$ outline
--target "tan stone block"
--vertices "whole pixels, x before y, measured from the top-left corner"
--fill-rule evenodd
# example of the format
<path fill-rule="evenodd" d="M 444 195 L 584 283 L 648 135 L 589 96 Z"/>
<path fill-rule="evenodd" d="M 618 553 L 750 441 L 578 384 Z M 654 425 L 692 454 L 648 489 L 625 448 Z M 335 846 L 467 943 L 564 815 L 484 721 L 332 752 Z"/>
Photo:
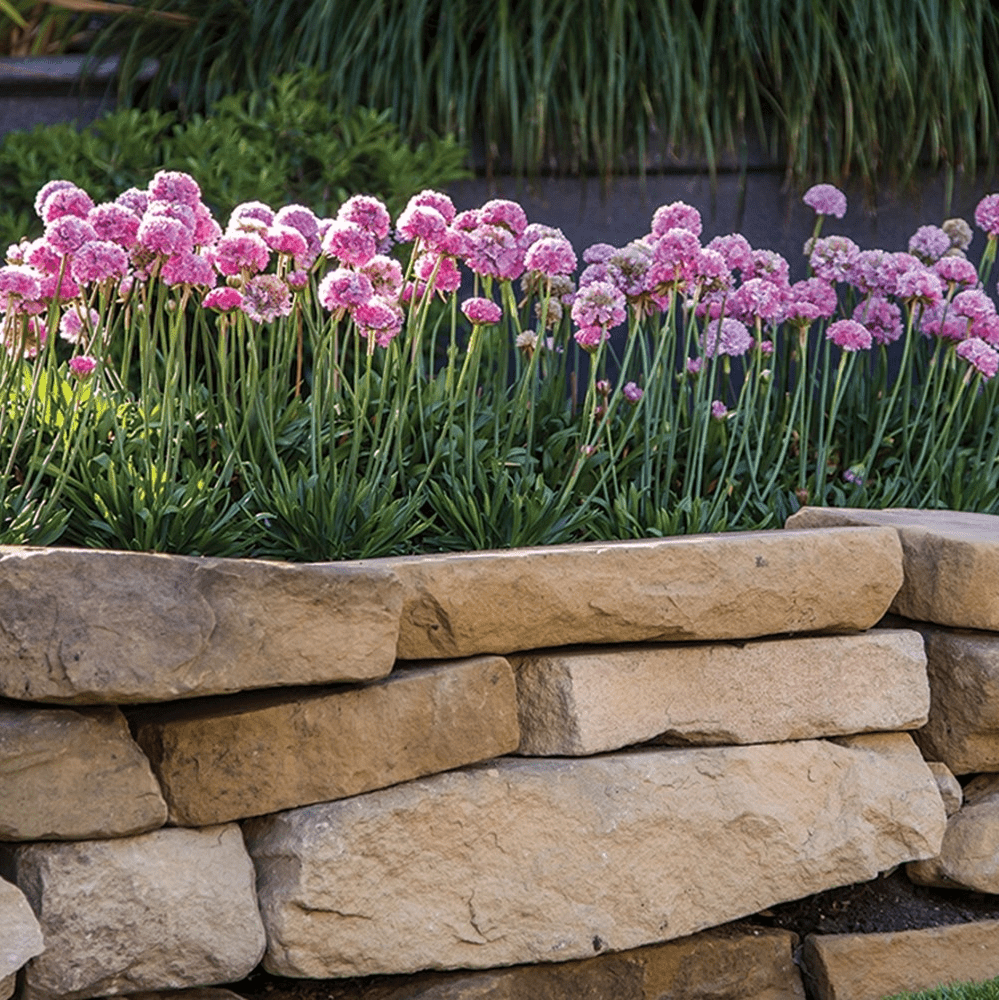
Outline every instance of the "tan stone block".
<path fill-rule="evenodd" d="M 804 949 L 804 973 L 817 1000 L 877 1000 L 903 992 L 921 991 L 958 982 L 982 982 L 999 976 L 999 921 L 979 922 L 892 933 L 812 935 L 806 938 Z"/>
<path fill-rule="evenodd" d="M 193 830 L 164 829 L 130 838 L 22 845 L 9 850 L 15 879 L 38 914 L 47 949 L 25 966 L 23 1000 L 77 1000 L 111 994 L 205 986 L 239 981 L 256 967 L 264 948 L 264 933 L 256 905 L 253 868 L 236 825 Z"/>
<path fill-rule="evenodd" d="M 715 929 L 675 941 L 574 961 L 471 972 L 437 973 L 324 983 L 323 995 L 326 1000 L 805 1000 L 801 977 L 791 955 L 797 936 L 785 930 L 732 927 Z"/>
<path fill-rule="evenodd" d="M 84 839 L 131 835 L 159 827 L 166 821 L 167 809 L 147 759 L 132 739 L 124 716 L 116 707 L 44 708 L 0 701 L 0 841 Z"/>
<path fill-rule="evenodd" d="M 928 765 L 935 778 L 943 800 L 947 816 L 950 817 L 960 809 L 963 803 L 963 792 L 960 784 L 949 768 L 945 764 L 935 761 L 927 761 Z"/>
<path fill-rule="evenodd" d="M 498 756 L 516 749 L 519 741 L 515 687 L 510 665 L 501 657 L 481 657 L 437 666 L 399 671 L 382 681 L 345 690 L 332 689 L 261 692 L 155 707 L 133 714 L 136 739 L 150 757 L 169 804 L 171 822 L 187 826 L 202 826 L 348 796 Z"/>
<path fill-rule="evenodd" d="M 336 802 L 307 807 L 245 822 L 244 833 L 259 873 L 258 896 L 269 939 L 265 967 L 275 974 L 317 978 L 560 961 L 592 956 L 595 938 L 611 952 L 683 936 L 834 886 L 863 881 L 900 862 L 937 854 L 946 818 L 933 777 L 907 734 L 852 737 L 845 745 L 817 741 L 720 748 L 637 750 L 591 758 L 549 759 L 506 758 Z"/>
<path fill-rule="evenodd" d="M 394 570 L 403 581 L 404 601 L 399 643 L 400 659 L 432 659 L 580 644 L 656 641 L 739 639 L 794 632 L 863 630 L 874 624 L 885 612 L 901 581 L 900 547 L 888 529 L 845 529 L 837 533 L 752 532 L 559 546 L 532 549 L 398 557 L 360 563 Z"/>
<path fill-rule="evenodd" d="M 951 629 L 918 623 L 907 623 L 919 630 L 925 641 L 931 701 L 927 724 L 914 736 L 926 756 L 944 762 L 952 772 L 959 775 L 999 770 L 999 635 L 980 631 Z"/>
<path fill-rule="evenodd" d="M 4 879 L 0 879 L 0 999 L 7 1000 L 14 992 L 17 971 L 31 959 L 44 951 L 44 944 L 40 925 L 25 896 L 19 888 Z"/>
<path fill-rule="evenodd" d="M 917 728 L 925 722 L 929 699 L 922 639 L 916 631 L 873 630 L 859 635 L 795 638 L 741 643 L 646 645 L 550 650 L 510 656 L 516 672 L 521 732 L 520 753 L 530 755 L 585 755 L 655 739 L 678 744 L 743 744 Z"/>
<path fill-rule="evenodd" d="M 898 531 L 904 554 L 904 581 L 892 605 L 893 612 L 911 619 L 966 628 L 999 631 L 999 515 L 939 510 L 891 509 L 887 510 L 804 508 L 786 521 L 786 528 L 799 529 L 851 525 L 890 526 Z"/>
<path fill-rule="evenodd" d="M 247 560 L 199 558 L 126 552 L 0 547 L 0 694 L 23 700 L 84 704 L 160 701 L 256 688 L 373 679 L 389 673 L 394 660 L 401 600 L 401 586 L 390 572 L 347 564 L 297 565 Z"/>

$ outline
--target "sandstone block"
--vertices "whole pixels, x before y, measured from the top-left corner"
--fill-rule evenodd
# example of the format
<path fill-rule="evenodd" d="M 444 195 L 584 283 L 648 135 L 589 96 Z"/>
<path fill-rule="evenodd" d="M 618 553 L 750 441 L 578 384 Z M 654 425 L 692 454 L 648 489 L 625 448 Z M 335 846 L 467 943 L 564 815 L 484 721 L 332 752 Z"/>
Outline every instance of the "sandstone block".
<path fill-rule="evenodd" d="M 950 629 L 917 623 L 907 623 L 919 629 L 924 638 L 931 700 L 927 724 L 915 736 L 925 756 L 941 761 L 956 775 L 999 770 L 999 635 L 980 631 Z"/>
<path fill-rule="evenodd" d="M 850 525 L 890 526 L 898 531 L 904 554 L 904 581 L 892 606 L 893 612 L 915 620 L 967 628 L 999 631 L 999 516 L 995 515 L 937 510 L 892 509 L 886 510 L 804 508 L 787 520 L 786 527 L 794 529 Z"/>
<path fill-rule="evenodd" d="M 964 888 L 990 893 L 999 893 L 999 775 L 982 775 L 964 788 L 964 804 L 948 821 L 939 856 L 920 865 L 907 865 L 907 875 L 917 883 L 952 888 Z"/>
<path fill-rule="evenodd" d="M 804 949 L 804 970 L 816 1000 L 877 1000 L 903 992 L 914 992 L 958 982 L 982 982 L 999 976 L 999 921 L 979 922 L 892 933 L 811 935 L 806 939 Z"/>
<path fill-rule="evenodd" d="M 854 737 L 843 745 L 822 741 L 701 749 L 644 749 L 591 758 L 557 759 L 506 758 L 332 803 L 315 805 L 245 822 L 244 833 L 258 872 L 258 894 L 268 937 L 265 967 L 275 974 L 319 978 L 451 968 L 476 968 L 592 957 L 595 943 L 613 952 L 687 935 L 832 886 L 866 880 L 899 862 L 936 855 L 945 824 L 944 809 L 932 775 L 907 734 Z"/>
<path fill-rule="evenodd" d="M 944 803 L 946 813 L 948 817 L 954 815 L 961 807 L 963 803 L 963 793 L 961 785 L 947 766 L 941 762 L 927 761 L 928 765 L 935 778 Z"/>
<path fill-rule="evenodd" d="M 45 708 L 0 701 L 0 841 L 85 839 L 124 836 L 163 826 L 168 812 L 148 761 L 132 739 L 123 714 L 115 707 L 78 708 Z"/>
<path fill-rule="evenodd" d="M 324 983 L 323 995 L 326 1000 L 805 1000 L 801 976 L 791 957 L 797 936 L 783 930 L 732 927 L 704 932 L 672 942 L 568 962 L 469 972 L 437 973 Z"/>
<path fill-rule="evenodd" d="M 387 675 L 394 660 L 401 601 L 401 586 L 390 572 L 347 564 L 295 566 L 261 561 L 199 558 L 141 553 L 0 547 L 0 694 L 22 700 L 85 704 L 157 701 L 265 687 L 365 680 Z"/>
<path fill-rule="evenodd" d="M 13 995 L 17 971 L 32 958 L 42 953 L 44 946 L 41 930 L 35 915 L 21 890 L 9 882 L 0 878 L 0 1000 L 6 1000 Z"/>
<path fill-rule="evenodd" d="M 256 904 L 253 868 L 236 825 L 193 830 L 165 829 L 125 839 L 22 845 L 9 850 L 15 880 L 38 914 L 47 947 L 43 954 L 27 963 L 22 1000 L 71 1000 L 113 994 L 220 984 L 242 979 L 257 965 L 264 947 L 264 934 Z"/>
<path fill-rule="evenodd" d="M 353 795 L 515 751 L 519 740 L 515 686 L 510 665 L 501 657 L 481 657 L 432 667 L 399 671 L 385 680 L 347 690 L 261 692 L 149 708 L 133 716 L 137 740 L 150 757 L 169 804 L 171 821 L 180 825 L 202 826 Z"/>
<path fill-rule="evenodd" d="M 929 696 L 922 639 L 916 631 L 873 630 L 859 635 L 799 638 L 726 644 L 656 645 L 539 651 L 510 657 L 516 671 L 522 741 L 519 752 L 528 755 L 586 755 L 654 739 L 679 744 L 743 744 L 915 728 L 925 723 Z"/>
<path fill-rule="evenodd" d="M 853 529 L 832 533 L 753 532 L 547 547 L 535 549 L 396 557 L 360 563 L 393 570 L 403 582 L 404 600 L 399 642 L 400 659 L 435 659 L 589 643 L 730 639 L 809 631 L 847 631 L 867 629 L 883 615 L 901 582 L 900 547 L 889 529 Z"/>

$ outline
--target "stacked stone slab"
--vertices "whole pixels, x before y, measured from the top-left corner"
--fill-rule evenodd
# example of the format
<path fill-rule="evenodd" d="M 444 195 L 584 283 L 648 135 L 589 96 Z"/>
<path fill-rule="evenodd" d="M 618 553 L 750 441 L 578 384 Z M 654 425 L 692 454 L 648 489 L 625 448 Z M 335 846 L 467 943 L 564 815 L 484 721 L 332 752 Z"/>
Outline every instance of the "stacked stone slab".
<path fill-rule="evenodd" d="M 903 551 L 904 580 L 885 625 L 917 630 L 924 638 L 931 695 L 927 724 L 914 734 L 925 758 L 933 763 L 948 809 L 948 823 L 939 856 L 906 865 L 908 875 L 917 884 L 999 894 L 999 517 L 981 514 L 914 510 L 835 510 L 806 508 L 787 520 L 787 529 L 856 525 L 891 526 L 897 531 Z M 807 948 L 822 998 L 874 997 L 956 981 L 979 981 L 999 976 L 999 924 L 981 924 L 893 935 L 842 935 L 808 942 Z M 964 789 L 952 776 L 962 776 Z"/>
<path fill-rule="evenodd" d="M 907 733 L 925 723 L 930 696 L 920 635 L 910 629 L 874 630 L 902 583 L 902 547 L 890 527 L 851 527 L 824 531 L 754 533 L 305 566 L 69 550 L 0 549 L 0 842 L 0 865 L 37 915 L 46 950 L 36 954 L 0 940 L 21 972 L 21 995 L 28 1000 L 143 994 L 236 982 L 258 963 L 287 976 L 333 977 L 456 969 L 405 996 L 438 998 L 579 996 L 586 982 L 630 983 L 622 997 L 653 1000 L 696 974 L 686 946 L 750 956 L 758 930 L 702 933 L 776 903 L 874 876 L 887 867 L 938 856 L 946 819 L 937 780 Z M 779 982 L 750 974 L 755 958 L 729 968 L 754 996 L 802 996 L 788 937 L 765 937 Z"/>

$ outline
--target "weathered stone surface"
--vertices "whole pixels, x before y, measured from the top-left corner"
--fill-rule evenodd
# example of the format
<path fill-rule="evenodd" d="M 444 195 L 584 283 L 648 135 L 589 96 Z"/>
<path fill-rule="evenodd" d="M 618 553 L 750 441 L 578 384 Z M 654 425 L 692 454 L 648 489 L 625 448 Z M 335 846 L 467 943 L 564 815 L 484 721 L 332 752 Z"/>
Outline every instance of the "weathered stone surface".
<path fill-rule="evenodd" d="M 904 860 L 936 855 L 945 824 L 943 806 L 932 775 L 907 734 L 889 734 L 823 741 L 702 749 L 646 749 L 591 758 L 543 759 L 506 758 L 337 802 L 312 806 L 246 822 L 243 829 L 258 871 L 258 891 L 269 943 L 264 965 L 276 974 L 322 978 L 434 968 L 476 968 L 592 957 L 595 947 L 620 950 L 690 934 L 829 887 L 865 880 Z"/>
<path fill-rule="evenodd" d="M 915 728 L 925 723 L 929 699 L 922 639 L 916 631 L 875 630 L 859 635 L 799 638 L 728 644 L 656 645 L 539 651 L 510 657 L 516 671 L 521 733 L 520 753 L 530 755 L 571 755 L 595 753 L 657 738 L 677 744 L 743 744 Z"/>
<path fill-rule="evenodd" d="M 812 935 L 806 938 L 804 950 L 804 972 L 816 1000 L 877 1000 L 906 991 L 919 991 L 957 982 L 982 982 L 999 976 L 999 921 L 980 922 L 893 933 Z"/>
<path fill-rule="evenodd" d="M 890 526 L 898 531 L 904 554 L 904 581 L 892 606 L 893 612 L 912 619 L 959 627 L 999 631 L 999 516 L 995 515 L 938 510 L 892 509 L 887 510 L 804 508 L 787 520 L 786 528 L 797 529 L 850 525 Z"/>
<path fill-rule="evenodd" d="M 728 639 L 807 631 L 846 631 L 867 629 L 883 615 L 901 582 L 900 547 L 887 529 L 846 529 L 831 533 L 753 532 L 547 547 L 536 549 L 397 557 L 359 564 L 394 570 L 403 582 L 404 600 L 399 642 L 400 659 L 434 659 L 587 643 Z"/>
<path fill-rule="evenodd" d="M 130 835 L 159 827 L 166 821 L 167 809 L 148 761 L 132 739 L 123 714 L 115 707 L 78 708 L 41 708 L 0 700 L 0 841 L 84 839 Z"/>
<path fill-rule="evenodd" d="M 922 866 L 907 866 L 907 873 L 913 881 L 924 884 L 963 888 L 990 893 L 999 893 L 999 775 L 980 775 L 964 788 L 964 805 L 948 821 L 939 856 Z"/>
<path fill-rule="evenodd" d="M 481 657 L 432 667 L 399 671 L 382 681 L 346 690 L 251 693 L 145 710 L 132 717 L 137 740 L 150 757 L 169 804 L 171 821 L 180 825 L 202 826 L 353 795 L 515 751 L 519 741 L 515 685 L 511 668 L 502 657 Z"/>
<path fill-rule="evenodd" d="M 675 941 L 575 961 L 471 972 L 436 973 L 324 982 L 324 1000 L 805 1000 L 800 973 L 791 958 L 797 936 L 777 929 L 724 927 L 712 930 Z"/>
<path fill-rule="evenodd" d="M 6 1000 L 14 993 L 17 971 L 32 958 L 42 953 L 44 944 L 40 926 L 25 896 L 15 885 L 0 878 L 0 1000 Z"/>
<path fill-rule="evenodd" d="M 129 994 L 129 1000 L 244 1000 L 240 995 L 227 989 L 206 987 L 190 989 L 159 991 L 147 991 Z"/>
<path fill-rule="evenodd" d="M 401 586 L 390 572 L 348 564 L 306 565 L 137 553 L 0 547 L 0 694 L 23 700 L 85 704 L 157 701 L 265 687 L 373 679 L 389 673 L 394 660 L 401 601 Z"/>
<path fill-rule="evenodd" d="M 236 824 L 196 830 L 165 829 L 125 839 L 20 845 L 9 850 L 15 880 L 39 915 L 47 950 L 26 965 L 23 1000 L 69 1000 L 112 994 L 228 983 L 244 978 L 257 964 L 264 948 L 264 934 L 255 901 L 254 872 Z"/>
<path fill-rule="evenodd" d="M 928 765 L 935 778 L 944 803 L 946 813 L 948 817 L 954 815 L 961 807 L 963 803 L 963 792 L 960 784 L 949 768 L 945 764 L 935 761 L 928 761 Z"/>
<path fill-rule="evenodd" d="M 926 756 L 941 761 L 956 775 L 999 770 L 999 635 L 980 631 L 949 629 L 892 618 L 893 624 L 906 624 L 919 630 L 924 639 L 931 696 L 931 704 L 927 724 L 914 736 Z"/>

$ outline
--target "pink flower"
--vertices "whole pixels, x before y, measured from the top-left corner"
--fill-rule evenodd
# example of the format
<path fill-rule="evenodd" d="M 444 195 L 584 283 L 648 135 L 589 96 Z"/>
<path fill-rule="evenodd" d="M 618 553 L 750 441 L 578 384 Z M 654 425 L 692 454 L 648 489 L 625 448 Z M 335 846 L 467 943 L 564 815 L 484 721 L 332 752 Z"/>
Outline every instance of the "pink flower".
<path fill-rule="evenodd" d="M 427 284 L 428 289 L 432 292 L 436 292 L 443 297 L 459 288 L 462 280 L 458 267 L 453 258 L 432 252 L 428 252 L 420 255 L 415 264 L 415 272 L 418 278 Z"/>
<path fill-rule="evenodd" d="M 739 270 L 743 277 L 751 277 L 754 266 L 751 244 L 740 234 L 730 234 L 730 235 L 715 237 L 705 248 L 721 254 L 730 270 Z"/>
<path fill-rule="evenodd" d="M 49 181 L 37 192 L 34 202 L 34 209 L 37 216 L 44 221 L 44 212 L 45 204 L 50 197 L 58 190 L 69 188 L 78 188 L 73 182 L 66 180 L 59 179 Z"/>
<path fill-rule="evenodd" d="M 436 248 L 449 227 L 447 221 L 440 211 L 432 206 L 410 204 L 399 216 L 396 228 L 401 241 L 406 242 L 422 241 L 428 248 Z"/>
<path fill-rule="evenodd" d="M 651 232 L 653 236 L 660 237 L 671 229 L 682 229 L 690 232 L 696 237 L 700 237 L 702 230 L 702 220 L 699 211 L 695 208 L 681 201 L 659 207 L 654 213 L 651 224 Z"/>
<path fill-rule="evenodd" d="M 978 278 L 976 269 L 971 262 L 961 257 L 942 257 L 932 265 L 934 271 L 941 280 L 951 286 L 963 286 L 967 288 L 973 288 L 977 283 Z"/>
<path fill-rule="evenodd" d="M 229 312 L 240 308 L 242 304 L 242 295 L 237 289 L 227 286 L 223 286 L 208 292 L 202 300 L 202 307 L 210 308 L 220 312 Z"/>
<path fill-rule="evenodd" d="M 903 326 L 899 306 L 881 296 L 872 295 L 858 304 L 853 311 L 852 318 L 866 327 L 871 333 L 874 341 L 883 346 L 897 341 L 903 333 Z"/>
<path fill-rule="evenodd" d="M 695 265 L 695 281 L 707 289 L 718 290 L 731 287 L 732 281 L 732 275 L 724 258 L 719 252 L 705 249 L 698 254 Z"/>
<path fill-rule="evenodd" d="M 944 295 L 942 282 L 936 274 L 922 265 L 908 269 L 900 274 L 896 280 L 895 295 L 902 300 L 910 303 L 918 302 L 924 305 L 929 305 L 941 301 Z"/>
<path fill-rule="evenodd" d="M 608 271 L 605 278 L 593 278 L 586 283 L 592 284 L 594 280 L 606 280 L 614 284 L 630 301 L 636 301 L 646 293 L 646 280 L 652 260 L 652 248 L 646 244 L 633 242 L 622 248 L 615 251 L 607 262 Z M 580 287 L 584 283 L 580 278 Z"/>
<path fill-rule="evenodd" d="M 616 251 L 616 248 L 606 243 L 599 243 L 589 246 L 583 253 L 583 261 L 589 264 L 606 263 Z"/>
<path fill-rule="evenodd" d="M 517 236 L 523 235 L 528 223 L 526 214 L 521 206 L 516 202 L 504 199 L 492 199 L 483 204 L 479 210 L 480 224 L 484 225 L 504 227 Z"/>
<path fill-rule="evenodd" d="M 468 234 L 468 245 L 466 251 L 465 263 L 475 273 L 504 280 L 513 280 L 521 276 L 524 269 L 524 249 L 520 244 L 515 234 L 503 226 L 483 224 Z"/>
<path fill-rule="evenodd" d="M 377 254 L 377 244 L 374 234 L 353 222 L 340 220 L 331 224 L 322 240 L 322 251 L 325 256 L 338 258 L 342 263 L 358 267 L 365 265 Z"/>
<path fill-rule="evenodd" d="M 89 241 L 99 239 L 92 225 L 84 219 L 73 215 L 65 215 L 54 220 L 47 225 L 45 231 L 45 239 L 49 247 L 57 253 L 65 256 L 73 253 Z"/>
<path fill-rule="evenodd" d="M 125 249 L 129 249 L 135 245 L 141 218 L 124 206 L 116 203 L 104 203 L 92 209 L 87 218 L 100 239 L 110 241 L 117 244 Z"/>
<path fill-rule="evenodd" d="M 370 233 L 379 241 L 384 240 L 388 236 L 391 226 L 391 219 L 388 211 L 384 204 L 378 199 L 370 196 L 357 195 L 350 198 L 341 205 L 337 213 L 337 219 L 355 224 Z"/>
<path fill-rule="evenodd" d="M 842 219 L 847 209 L 847 200 L 844 193 L 831 184 L 819 184 L 813 186 L 806 191 L 802 199 L 805 204 L 810 207 L 819 215 L 831 215 Z"/>
<path fill-rule="evenodd" d="M 488 299 L 480 297 L 474 297 L 465 300 L 461 305 L 462 311 L 471 323 L 478 325 L 489 325 L 498 323 L 502 316 L 502 310 L 500 306 Z"/>
<path fill-rule="evenodd" d="M 25 265 L 11 265 L 0 267 L 0 305 L 7 303 L 7 308 L 12 299 L 31 300 L 37 300 L 40 296 L 40 283 L 38 274 L 32 267 Z"/>
<path fill-rule="evenodd" d="M 634 382 L 630 381 L 623 386 L 622 394 L 629 403 L 636 404 L 640 401 L 644 393 L 642 389 Z"/>
<path fill-rule="evenodd" d="M 789 283 L 789 265 L 787 260 L 779 253 L 769 250 L 754 250 L 752 254 L 752 266 L 749 271 L 743 273 L 743 279 L 761 278 L 782 287 L 787 287 Z"/>
<path fill-rule="evenodd" d="M 983 291 L 976 289 L 969 289 L 956 294 L 951 303 L 950 308 L 954 313 L 967 319 L 969 331 L 969 336 L 980 336 L 979 328 L 997 314 L 995 304 Z"/>
<path fill-rule="evenodd" d="M 830 283 L 819 278 L 812 278 L 797 282 L 789 287 L 788 302 L 808 302 L 815 306 L 817 317 L 831 318 L 838 307 L 838 301 L 835 289 Z"/>
<path fill-rule="evenodd" d="M 558 237 L 544 237 L 531 244 L 525 255 L 524 264 L 527 270 L 538 272 L 545 276 L 564 275 L 570 274 L 576 269 L 577 259 L 574 251 L 568 240 Z"/>
<path fill-rule="evenodd" d="M 746 353 L 752 345 L 753 339 L 745 325 L 737 319 L 728 317 L 710 322 L 702 335 L 702 349 L 705 357 L 714 357 L 715 355 L 740 356 Z"/>
<path fill-rule="evenodd" d="M 289 287 L 294 290 L 298 290 L 302 289 L 308 284 L 309 276 L 307 272 L 302 270 L 292 270 L 286 274 L 285 279 Z"/>
<path fill-rule="evenodd" d="M 441 214 L 449 226 L 456 217 L 456 210 L 450 197 L 443 193 L 427 189 L 411 197 L 406 208 L 426 206 L 434 209 Z"/>
<path fill-rule="evenodd" d="M 70 359 L 68 363 L 69 370 L 75 377 L 81 381 L 88 379 L 93 373 L 97 366 L 97 359 L 89 355 L 77 355 Z"/>
<path fill-rule="evenodd" d="M 364 274 L 345 268 L 338 268 L 326 274 L 320 282 L 318 290 L 319 300 L 324 307 L 331 312 L 356 308 L 371 299 L 374 294 L 373 282 Z"/>
<path fill-rule="evenodd" d="M 872 344 L 872 335 L 869 330 L 857 321 L 850 319 L 844 319 L 831 324 L 825 336 L 843 351 L 852 352 L 870 348 Z"/>
<path fill-rule="evenodd" d="M 65 310 L 60 318 L 59 333 L 61 339 L 74 344 L 78 343 L 85 337 L 97 330 L 100 319 L 99 313 L 94 309 L 88 309 L 85 315 L 82 305 L 72 305 Z"/>
<path fill-rule="evenodd" d="M 83 244 L 70 258 L 70 274 L 80 285 L 124 278 L 128 270 L 129 261 L 124 249 L 116 243 L 103 240 L 94 240 Z"/>
<path fill-rule="evenodd" d="M 44 200 L 41 214 L 43 221 L 47 224 L 68 216 L 85 219 L 94 206 L 94 202 L 86 192 L 74 185 L 67 187 L 61 187 L 54 191 Z"/>
<path fill-rule="evenodd" d="M 810 265 L 815 275 L 829 282 L 846 281 L 850 275 L 860 253 L 859 247 L 849 238 L 841 236 L 830 236 L 815 240 L 809 259 Z"/>
<path fill-rule="evenodd" d="M 173 219 L 181 223 L 189 232 L 193 243 L 193 236 L 196 224 L 196 216 L 193 208 L 183 203 L 158 200 L 151 199 L 143 216 L 144 220 L 154 216 Z"/>
<path fill-rule="evenodd" d="M 999 353 L 980 338 L 973 337 L 959 343 L 956 347 L 956 354 L 965 360 L 988 380 L 995 376 L 999 367 Z"/>
<path fill-rule="evenodd" d="M 205 257 L 190 251 L 185 251 L 169 258 L 165 261 L 160 273 L 163 281 L 169 286 L 180 285 L 197 286 L 211 288 L 217 283 L 217 275 L 211 262 Z"/>
<path fill-rule="evenodd" d="M 278 210 L 273 220 L 273 224 L 287 225 L 298 230 L 308 239 L 318 235 L 319 221 L 311 209 L 301 205 L 292 204 L 285 206 Z"/>
<path fill-rule="evenodd" d="M 292 257 L 304 254 L 307 250 L 308 244 L 304 235 L 295 228 L 285 225 L 276 225 L 260 232 L 262 237 L 272 251 Z"/>
<path fill-rule="evenodd" d="M 942 228 L 931 225 L 925 225 L 918 228 L 909 241 L 908 247 L 909 252 L 927 264 L 931 264 L 941 258 L 951 247 L 951 241 L 949 236 Z"/>
<path fill-rule="evenodd" d="M 966 318 L 957 314 L 941 301 L 925 306 L 921 313 L 919 329 L 923 334 L 956 341 L 964 340 L 968 331 L 968 322 Z"/>
<path fill-rule="evenodd" d="M 783 314 L 787 290 L 773 283 L 760 278 L 752 278 L 742 284 L 728 297 L 728 310 L 734 318 L 748 324 L 755 324 L 758 319 L 763 323 L 770 323 L 779 320 Z"/>
<path fill-rule="evenodd" d="M 138 188 L 133 187 L 123 192 L 116 197 L 115 203 L 120 205 L 133 212 L 136 216 L 140 218 L 144 215 L 149 203 L 149 193 Z"/>
<path fill-rule="evenodd" d="M 729 411 L 723 401 L 715 399 L 711 405 L 711 412 L 713 419 L 722 420 L 727 416 Z"/>
<path fill-rule="evenodd" d="M 191 250 L 193 246 L 193 231 L 180 220 L 166 215 L 153 213 L 144 216 L 137 231 L 137 246 L 159 256 L 167 256 Z"/>
<path fill-rule="evenodd" d="M 361 336 L 374 339 L 376 344 L 381 347 L 387 347 L 401 331 L 403 323 L 403 313 L 397 306 L 375 296 L 355 309 L 352 315 Z"/>
<path fill-rule="evenodd" d="M 161 170 L 156 173 L 148 187 L 150 199 L 177 203 L 188 206 L 193 209 L 201 200 L 201 192 L 199 186 L 192 176 L 182 172 Z"/>
<path fill-rule="evenodd" d="M 591 353 L 595 351 L 603 341 L 609 337 L 606 328 L 599 326 L 593 326 L 591 327 L 581 327 L 574 332 L 574 338 L 581 348 Z"/>
<path fill-rule="evenodd" d="M 999 194 L 989 194 L 982 198 L 976 207 L 974 215 L 976 224 L 992 239 L 999 237 Z"/>
<path fill-rule="evenodd" d="M 397 298 L 401 291 L 403 282 L 403 275 L 400 263 L 393 258 L 383 255 L 376 255 L 359 270 L 370 280 L 374 293 L 386 298 Z"/>
<path fill-rule="evenodd" d="M 280 317 L 289 315 L 292 308 L 291 296 L 287 284 L 274 274 L 259 274 L 247 279 L 243 287 L 241 309 L 248 318 L 258 323 L 269 323 Z"/>
<path fill-rule="evenodd" d="M 266 269 L 270 260 L 270 251 L 263 239 L 255 233 L 230 233 L 221 237 L 208 252 L 209 257 L 221 274 L 228 276 L 234 276 L 242 273 L 253 274 Z"/>
<path fill-rule="evenodd" d="M 675 228 L 665 231 L 653 244 L 652 261 L 646 279 L 647 288 L 675 287 L 676 284 L 692 279 L 696 272 L 696 266 L 701 250 L 700 243 L 696 235 L 686 229 Z"/>
<path fill-rule="evenodd" d="M 237 205 L 230 214 L 228 225 L 228 230 L 244 229 L 242 223 L 246 222 L 250 224 L 247 228 L 255 231 L 268 228 L 274 223 L 275 213 L 268 205 L 259 201 L 249 201 Z"/>
<path fill-rule="evenodd" d="M 607 282 L 596 282 L 587 286 L 579 291 L 573 304 L 571 313 L 573 321 L 581 328 L 574 335 L 578 343 L 588 350 L 594 349 L 605 337 L 608 329 L 624 322 L 627 314 L 625 296 L 613 285 Z"/>
<path fill-rule="evenodd" d="M 199 247 L 206 247 L 216 242 L 222 234 L 221 228 L 209 209 L 204 205 L 200 203 L 194 207 L 195 223 L 193 236 L 195 245 Z"/>

